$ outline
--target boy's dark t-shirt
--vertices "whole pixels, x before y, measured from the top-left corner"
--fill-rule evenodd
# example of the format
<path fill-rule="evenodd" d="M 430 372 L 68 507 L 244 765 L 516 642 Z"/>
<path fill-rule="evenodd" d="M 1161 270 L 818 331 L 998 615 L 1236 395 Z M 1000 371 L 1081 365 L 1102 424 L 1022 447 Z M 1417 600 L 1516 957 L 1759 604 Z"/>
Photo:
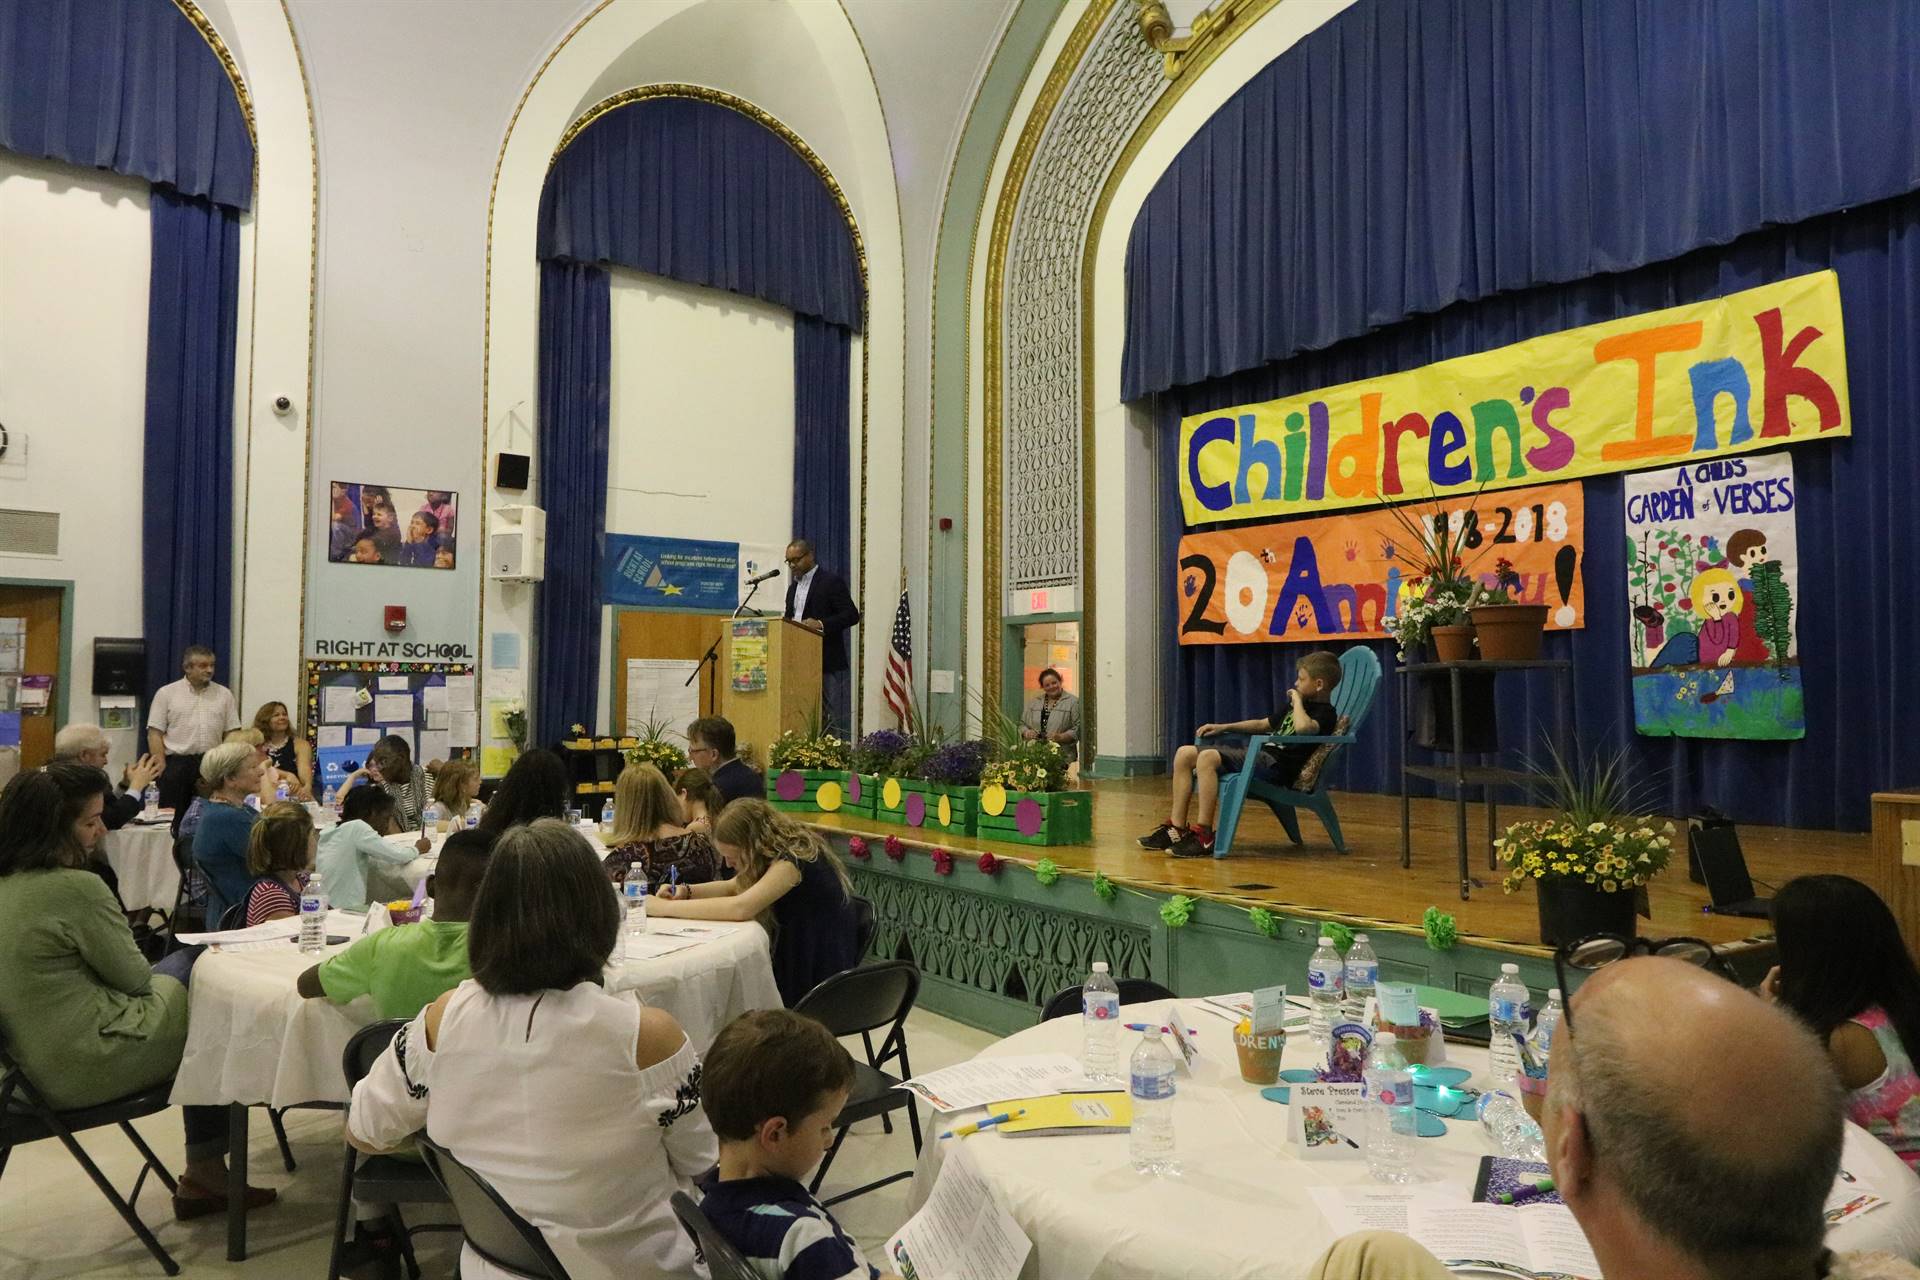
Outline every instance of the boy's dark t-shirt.
<path fill-rule="evenodd" d="M 1277 784 L 1290 785 L 1317 748 L 1315 744 L 1282 745 L 1269 743 L 1262 749 Z M 1326 736 L 1334 733 L 1338 720 L 1338 714 L 1332 704 L 1323 700 L 1303 700 L 1304 710 L 1313 723 L 1309 725 L 1295 724 L 1291 731 L 1296 734 Z M 1269 718 L 1268 733 L 1281 733 L 1291 713 L 1290 703 L 1285 703 Z"/>

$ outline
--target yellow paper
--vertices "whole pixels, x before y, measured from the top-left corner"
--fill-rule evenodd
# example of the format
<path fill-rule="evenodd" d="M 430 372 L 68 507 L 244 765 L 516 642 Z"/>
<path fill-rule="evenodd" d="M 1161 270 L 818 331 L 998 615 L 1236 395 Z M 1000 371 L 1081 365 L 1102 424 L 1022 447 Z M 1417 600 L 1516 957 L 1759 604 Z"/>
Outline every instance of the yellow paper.
<path fill-rule="evenodd" d="M 1179 474 L 1184 516 L 1188 525 L 1376 505 L 1640 469 L 1851 434 L 1841 308 L 1835 272 L 1824 270 L 1699 303 L 1577 328 L 1419 368 L 1271 401 L 1199 413 L 1182 420 Z"/>
<path fill-rule="evenodd" d="M 487 746 L 482 749 L 481 771 L 484 776 L 497 777 L 505 774 L 517 758 L 518 752 L 510 746 L 504 747 Z"/>
<path fill-rule="evenodd" d="M 993 1127 L 1010 1136 L 1048 1132 L 1125 1132 L 1131 1125 L 1131 1100 L 1125 1091 L 1062 1094 L 1015 1100 L 995 1105 L 989 1110 L 996 1114 L 1026 1108 L 1027 1115 L 1004 1123 Z"/>

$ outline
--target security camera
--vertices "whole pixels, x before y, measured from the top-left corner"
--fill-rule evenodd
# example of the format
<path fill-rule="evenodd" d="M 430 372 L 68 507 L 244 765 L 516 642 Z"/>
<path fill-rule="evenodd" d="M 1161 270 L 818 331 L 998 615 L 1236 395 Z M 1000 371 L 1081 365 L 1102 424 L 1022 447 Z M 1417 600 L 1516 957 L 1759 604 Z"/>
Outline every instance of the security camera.
<path fill-rule="evenodd" d="M 283 395 L 275 398 L 273 402 L 273 407 L 275 414 L 284 416 L 292 411 L 292 403 L 289 397 Z"/>

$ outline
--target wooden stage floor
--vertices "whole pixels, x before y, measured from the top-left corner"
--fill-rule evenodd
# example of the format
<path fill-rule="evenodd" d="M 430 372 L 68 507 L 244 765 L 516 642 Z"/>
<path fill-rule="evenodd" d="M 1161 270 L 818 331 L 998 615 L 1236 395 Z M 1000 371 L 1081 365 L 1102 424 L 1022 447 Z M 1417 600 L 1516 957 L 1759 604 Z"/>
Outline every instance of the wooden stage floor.
<path fill-rule="evenodd" d="M 1432 798 L 1413 801 L 1412 868 L 1399 866 L 1399 797 L 1339 792 L 1335 801 L 1350 852 L 1338 855 L 1312 815 L 1300 815 L 1304 846 L 1294 848 L 1264 805 L 1244 815 L 1233 856 L 1223 859 L 1174 859 L 1138 848 L 1136 840 L 1164 817 L 1168 782 L 1164 776 L 1096 782 L 1091 845 L 1042 848 L 996 840 L 961 838 L 930 840 L 912 829 L 830 814 L 818 817 L 820 827 L 869 834 L 896 833 L 911 844 L 990 852 L 1030 864 L 1048 855 L 1066 872 L 1101 873 L 1133 887 L 1287 910 L 1296 916 L 1321 914 L 1418 926 L 1429 905 L 1454 914 L 1462 940 L 1508 946 L 1538 946 L 1536 903 L 1531 887 L 1509 896 L 1501 891 L 1499 872 L 1488 870 L 1484 808 L 1472 803 L 1468 817 L 1470 867 L 1476 883 L 1469 901 L 1460 901 L 1452 802 Z M 1799 874 L 1829 872 L 1865 878 L 1870 855 L 1868 834 L 1743 826 L 1740 841 L 1761 895 Z M 1687 879 L 1683 836 L 1673 864 L 1648 890 L 1653 918 L 1639 922 L 1644 936 L 1695 936 L 1720 945 L 1767 935 L 1767 921 L 1706 914 L 1707 890 Z M 1502 803 L 1498 811 L 1501 826 L 1544 812 Z"/>

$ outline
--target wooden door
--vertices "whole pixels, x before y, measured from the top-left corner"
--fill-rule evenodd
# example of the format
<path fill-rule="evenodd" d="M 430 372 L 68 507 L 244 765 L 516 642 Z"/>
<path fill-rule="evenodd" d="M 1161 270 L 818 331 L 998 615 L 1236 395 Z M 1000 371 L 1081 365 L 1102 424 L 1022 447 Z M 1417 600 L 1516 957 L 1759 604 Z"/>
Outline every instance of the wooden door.
<path fill-rule="evenodd" d="M 44 714 L 21 714 L 21 769 L 31 769 L 43 765 L 51 758 L 60 705 L 66 692 L 57 686 L 61 667 L 61 643 L 64 590 L 61 586 L 0 586 L 0 618 L 20 618 L 26 621 L 25 650 L 21 674 L 54 676 L 55 683 Z"/>

